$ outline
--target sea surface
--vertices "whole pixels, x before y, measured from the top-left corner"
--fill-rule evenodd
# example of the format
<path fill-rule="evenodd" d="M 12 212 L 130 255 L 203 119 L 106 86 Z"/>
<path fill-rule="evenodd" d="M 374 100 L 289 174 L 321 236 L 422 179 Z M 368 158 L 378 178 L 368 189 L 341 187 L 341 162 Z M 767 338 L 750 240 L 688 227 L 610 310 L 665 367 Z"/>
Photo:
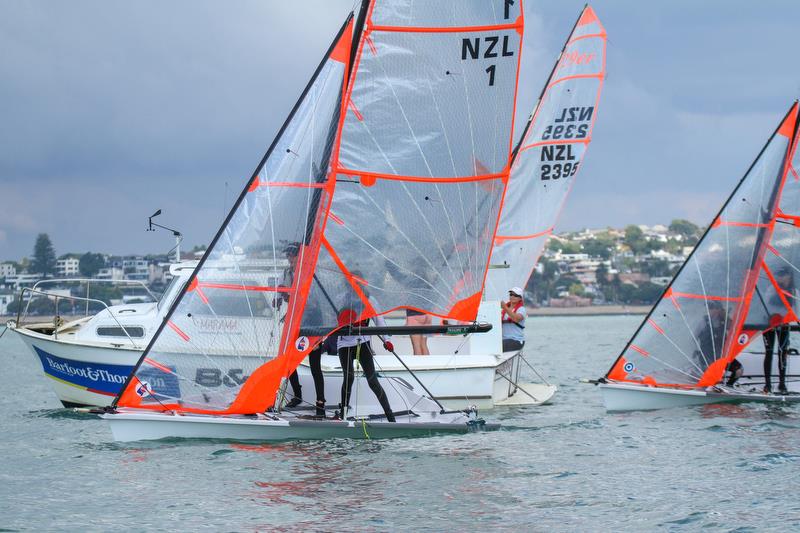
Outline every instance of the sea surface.
<path fill-rule="evenodd" d="M 800 529 L 800 408 L 754 404 L 709 406 L 607 415 L 596 387 L 577 383 L 580 378 L 602 376 L 643 317 L 635 316 L 529 318 L 527 353 L 532 363 L 560 389 L 551 406 L 496 409 L 483 413 L 487 419 L 499 420 L 506 428 L 498 432 L 384 441 L 322 441 L 245 445 L 221 441 L 174 441 L 115 444 L 105 421 L 62 408 L 33 357 L 11 331 L 0 340 L 0 406 L 3 417 L 0 434 L 0 531 L 99 531 L 202 530 L 221 531 L 384 531 L 395 530 L 438 531 L 513 530 L 538 531 L 755 531 Z"/>

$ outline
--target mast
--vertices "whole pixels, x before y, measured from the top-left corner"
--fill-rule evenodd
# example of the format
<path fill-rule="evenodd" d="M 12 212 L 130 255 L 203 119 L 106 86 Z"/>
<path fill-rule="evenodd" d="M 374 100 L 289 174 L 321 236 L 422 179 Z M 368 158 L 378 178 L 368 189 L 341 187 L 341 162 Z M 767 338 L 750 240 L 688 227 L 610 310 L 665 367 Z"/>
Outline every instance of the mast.
<path fill-rule="evenodd" d="M 184 286 L 178 294 L 134 367 L 109 408 L 115 408 L 122 394 L 128 387 L 143 362 L 150 352 L 187 292 L 187 288 L 192 286 L 206 261 L 249 191 L 290 123 L 319 75 L 352 19 L 354 15 L 352 11 L 346 18 L 322 59 L 270 145 L 229 211 L 227 216 L 220 227 Z"/>

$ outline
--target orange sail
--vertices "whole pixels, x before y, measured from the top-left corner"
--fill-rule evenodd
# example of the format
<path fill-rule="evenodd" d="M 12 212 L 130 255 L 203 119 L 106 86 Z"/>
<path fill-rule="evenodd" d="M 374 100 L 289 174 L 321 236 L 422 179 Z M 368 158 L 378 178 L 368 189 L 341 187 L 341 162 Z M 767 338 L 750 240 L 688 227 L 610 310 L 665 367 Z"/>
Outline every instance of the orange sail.
<path fill-rule="evenodd" d="M 521 2 L 473 0 L 403 1 L 381 0 L 370 3 L 355 25 L 350 17 L 274 143 L 247 186 L 119 398 L 116 405 L 193 413 L 242 414 L 261 412 L 274 404 L 279 386 L 328 331 L 399 308 L 412 308 L 443 317 L 470 320 L 475 318 L 510 167 L 514 109 L 523 29 Z"/>
<path fill-rule="evenodd" d="M 607 374 L 609 380 L 667 387 L 690 388 L 713 386 L 721 380 L 728 364 L 760 333 L 795 317 L 788 291 L 776 290 L 774 269 L 779 268 L 781 253 L 796 253 L 798 238 L 791 214 L 800 212 L 800 188 L 786 177 L 793 172 L 791 162 L 796 148 L 798 107 L 796 102 L 789 111 L 673 280 Z M 770 306 L 761 301 L 766 294 Z M 775 292 L 776 299 L 771 298 L 770 291 Z"/>

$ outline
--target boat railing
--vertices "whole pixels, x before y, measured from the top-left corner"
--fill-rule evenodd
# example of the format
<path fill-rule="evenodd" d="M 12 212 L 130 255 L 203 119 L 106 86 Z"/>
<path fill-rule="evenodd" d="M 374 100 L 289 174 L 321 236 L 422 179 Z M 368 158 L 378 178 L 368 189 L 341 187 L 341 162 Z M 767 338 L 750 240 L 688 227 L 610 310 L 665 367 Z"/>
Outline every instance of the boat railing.
<path fill-rule="evenodd" d="M 42 290 L 41 287 L 48 285 L 64 285 L 73 283 L 86 284 L 86 291 L 85 295 L 86 303 L 84 316 L 89 316 L 90 290 L 91 285 L 109 284 L 115 286 L 130 286 L 142 288 L 153 301 L 158 302 L 159 298 L 140 280 L 111 280 L 88 278 L 59 278 L 55 279 L 46 279 L 37 281 L 31 289 L 38 290 Z M 25 315 L 27 315 L 29 310 L 30 300 L 26 303 L 25 310 Z M 24 301 L 20 295 L 20 302 Z"/>
<path fill-rule="evenodd" d="M 32 295 L 39 295 L 54 300 L 54 305 L 55 313 L 53 319 L 53 338 L 57 340 L 59 328 L 63 325 L 63 321 L 59 313 L 59 301 L 63 300 L 85 302 L 88 310 L 88 303 L 99 304 L 103 308 L 100 312 L 106 312 L 111 317 L 127 338 L 133 348 L 140 348 L 130 335 L 127 329 L 122 325 L 114 314 L 110 310 L 107 304 L 101 300 L 79 296 L 69 296 L 26 287 L 21 289 L 20 294 L 20 302 L 24 301 L 25 293 Z M 16 321 L 13 327 L 21 327 L 24 319 L 28 316 L 28 309 L 27 304 L 24 311 L 21 304 L 18 308 Z"/>

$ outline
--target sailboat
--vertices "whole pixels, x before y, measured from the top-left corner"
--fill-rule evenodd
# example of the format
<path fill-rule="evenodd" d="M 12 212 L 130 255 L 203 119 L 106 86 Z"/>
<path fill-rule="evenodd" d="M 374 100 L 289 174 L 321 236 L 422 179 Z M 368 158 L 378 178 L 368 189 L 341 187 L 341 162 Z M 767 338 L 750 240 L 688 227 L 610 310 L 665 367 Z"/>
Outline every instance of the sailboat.
<path fill-rule="evenodd" d="M 563 208 L 591 140 L 606 72 L 606 31 L 591 6 L 586 4 L 556 61 L 516 147 L 513 167 L 494 245 L 485 293 L 488 300 L 505 300 L 510 287 L 526 287 Z"/>
<path fill-rule="evenodd" d="M 428 1 L 363 0 L 357 20 L 351 12 L 288 118 L 148 346 L 112 407 L 103 414 L 117 440 L 155 439 L 165 437 L 214 437 L 263 440 L 344 436 L 366 438 L 497 427 L 478 419 L 475 409 L 448 411 L 399 381 L 387 385 L 391 403 L 402 405 L 396 422 L 388 422 L 381 411 L 359 401 L 338 420 L 312 419 L 274 409 L 281 385 L 323 337 L 332 334 L 383 334 L 391 331 L 359 324 L 397 309 L 411 309 L 469 325 L 432 327 L 480 331 L 476 319 L 513 157 L 512 136 L 523 26 L 522 1 Z M 235 336 L 221 327 L 210 336 L 204 330 L 207 318 L 222 315 L 238 315 L 239 330 Z M 290 275 L 277 279 L 271 274 L 286 259 L 289 248 L 296 259 Z M 272 313 L 269 299 L 282 298 L 281 313 Z"/>
<path fill-rule="evenodd" d="M 607 410 L 616 411 L 647 409 L 737 401 L 787 402 L 800 400 L 800 395 L 763 393 L 747 387 L 728 386 L 722 379 L 734 369 L 730 365 L 752 343 L 775 328 L 796 323 L 797 295 L 792 291 L 793 283 L 778 283 L 778 272 L 787 272 L 792 281 L 799 271 L 800 181 L 796 168 L 798 105 L 796 101 L 790 109 L 664 292 L 605 376 L 595 382 L 600 387 Z"/>

